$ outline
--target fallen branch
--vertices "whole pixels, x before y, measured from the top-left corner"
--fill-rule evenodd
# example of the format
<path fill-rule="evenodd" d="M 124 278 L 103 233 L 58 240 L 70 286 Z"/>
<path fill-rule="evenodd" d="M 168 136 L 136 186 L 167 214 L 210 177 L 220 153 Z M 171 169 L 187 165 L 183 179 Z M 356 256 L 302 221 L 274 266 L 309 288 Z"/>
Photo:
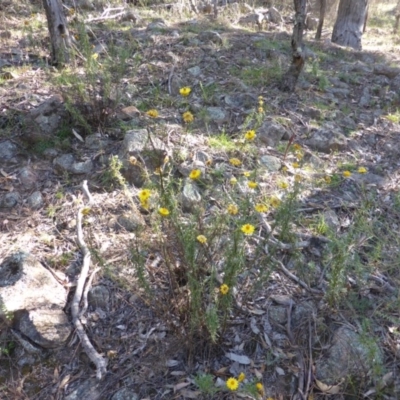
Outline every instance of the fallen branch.
<path fill-rule="evenodd" d="M 76 290 L 72 301 L 71 308 L 72 319 L 83 348 L 90 359 L 96 366 L 96 376 L 99 381 L 106 372 L 107 362 L 96 350 L 90 341 L 80 320 L 80 314 L 79 305 L 82 299 L 82 295 L 89 270 L 91 257 L 90 252 L 83 238 L 82 221 L 83 216 L 82 211 L 84 207 L 82 207 L 78 210 L 77 217 L 77 241 L 83 255 L 83 263 L 80 275 L 77 281 Z M 91 200 L 91 196 L 87 188 L 86 180 L 83 186 L 86 186 L 85 195 Z"/>

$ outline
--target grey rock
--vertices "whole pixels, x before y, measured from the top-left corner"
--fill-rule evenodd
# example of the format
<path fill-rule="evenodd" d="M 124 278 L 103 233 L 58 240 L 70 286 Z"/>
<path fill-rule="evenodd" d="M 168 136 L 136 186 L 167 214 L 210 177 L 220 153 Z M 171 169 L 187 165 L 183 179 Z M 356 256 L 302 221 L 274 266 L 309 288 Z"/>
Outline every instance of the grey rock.
<path fill-rule="evenodd" d="M 16 206 L 21 202 L 21 198 L 19 193 L 17 192 L 6 193 L 1 199 L 0 197 L 0 207 L 7 208 L 12 208 Z"/>
<path fill-rule="evenodd" d="M 284 324 L 287 322 L 287 318 L 288 314 L 287 311 L 287 307 L 281 306 L 270 306 L 268 310 L 268 315 L 270 320 L 276 323 L 280 324 Z"/>
<path fill-rule="evenodd" d="M 93 163 L 91 160 L 87 160 L 83 162 L 74 162 L 71 167 L 70 172 L 74 174 L 88 174 L 92 171 L 93 167 Z"/>
<path fill-rule="evenodd" d="M 352 131 L 356 129 L 357 125 L 353 119 L 353 118 L 349 116 L 345 116 L 341 122 L 341 126 L 344 127 L 342 128 L 348 131 Z"/>
<path fill-rule="evenodd" d="M 342 134 L 341 129 L 331 124 L 327 123 L 320 129 L 314 132 L 310 138 L 305 141 L 305 144 L 312 149 L 325 153 L 329 153 L 332 151 L 338 151 L 346 149 L 347 145 L 347 138 Z"/>
<path fill-rule="evenodd" d="M 278 157 L 267 155 L 260 157 L 260 161 L 261 165 L 267 169 L 267 171 L 271 172 L 275 172 L 280 170 L 281 166 L 281 161 Z"/>
<path fill-rule="evenodd" d="M 360 184 L 365 185 L 372 185 L 381 188 L 384 186 L 385 182 L 385 178 L 379 175 L 371 173 L 361 174 L 357 173 L 353 173 L 355 174 L 352 174 L 351 179 Z"/>
<path fill-rule="evenodd" d="M 168 28 L 164 20 L 160 19 L 157 19 L 148 24 L 147 29 L 147 30 L 152 31 L 160 31 L 164 30 Z"/>
<path fill-rule="evenodd" d="M 5 312 L 11 315 L 16 312 L 22 310 L 29 310 L 45 308 L 50 306 L 56 309 L 62 309 L 65 305 L 67 298 L 67 294 L 62 285 L 60 285 L 50 272 L 45 268 L 32 256 L 23 252 L 19 252 L 5 259 L 0 265 L 0 296 L 3 306 L 0 310 L 0 316 L 8 322 Z"/>
<path fill-rule="evenodd" d="M 56 158 L 58 154 L 59 153 L 57 149 L 53 148 L 49 148 L 45 150 L 44 149 L 43 156 L 47 159 L 51 159 L 49 160 Z"/>
<path fill-rule="evenodd" d="M 110 293 L 106 286 L 102 285 L 98 285 L 90 289 L 89 293 L 88 294 L 88 299 L 89 305 L 95 309 L 99 307 L 100 308 L 106 311 L 109 307 L 110 295 Z"/>
<path fill-rule="evenodd" d="M 371 345 L 366 346 L 363 342 L 361 336 L 343 325 L 334 334 L 332 345 L 329 350 L 327 355 L 316 362 L 316 375 L 317 379 L 326 384 L 331 385 L 337 384 L 343 378 L 355 377 L 362 378 L 372 369 L 371 361 L 378 363 L 382 356 L 380 349 L 377 345 L 373 347 L 374 354 L 371 358 Z M 369 337 L 369 342 L 373 339 Z"/>
<path fill-rule="evenodd" d="M 345 98 L 351 93 L 350 89 L 340 88 L 327 88 L 326 91 L 340 98 Z"/>
<path fill-rule="evenodd" d="M 230 107 L 237 108 L 243 108 L 248 109 L 254 107 L 257 103 L 257 99 L 254 95 L 247 93 L 243 93 L 245 94 L 238 94 L 226 95 L 224 99 L 226 105 Z"/>
<path fill-rule="evenodd" d="M 139 400 L 139 398 L 137 394 L 130 389 L 126 388 L 122 388 L 124 389 L 121 389 L 117 392 L 111 397 L 111 400 Z"/>
<path fill-rule="evenodd" d="M 218 107 L 207 107 L 207 111 L 210 118 L 213 122 L 218 123 L 216 124 L 222 123 L 227 121 L 227 114 L 222 108 Z"/>
<path fill-rule="evenodd" d="M 323 219 L 325 223 L 332 231 L 337 232 L 340 228 L 340 222 L 338 217 L 334 211 L 332 210 L 326 210 L 322 215 Z"/>
<path fill-rule="evenodd" d="M 223 42 L 222 38 L 219 33 L 214 31 L 208 30 L 202 32 L 198 35 L 198 39 L 203 42 L 211 42 L 217 44 L 222 44 Z"/>
<path fill-rule="evenodd" d="M 290 137 L 289 133 L 285 127 L 278 123 L 273 121 L 265 121 L 260 127 L 257 131 L 257 136 L 261 142 L 268 146 L 274 147 L 278 144 L 280 140 L 287 139 Z"/>
<path fill-rule="evenodd" d="M 279 11 L 274 7 L 271 7 L 268 12 L 268 17 L 271 22 L 276 24 L 280 24 L 284 22 L 283 18 Z"/>
<path fill-rule="evenodd" d="M 69 394 L 64 397 L 64 400 L 83 400 L 81 399 L 90 400 L 103 400 L 105 395 L 102 395 L 101 391 L 98 386 L 99 384 L 97 380 L 93 378 L 91 378 L 84 381 L 76 382 L 69 386 L 73 389 Z"/>
<path fill-rule="evenodd" d="M 211 158 L 206 152 L 202 151 L 198 151 L 194 154 L 193 159 L 194 161 L 201 162 L 203 167 L 207 161 L 211 160 Z"/>
<path fill-rule="evenodd" d="M 93 134 L 85 137 L 85 144 L 87 148 L 95 150 L 100 149 L 106 148 L 107 146 L 108 140 L 103 137 L 99 134 Z"/>
<path fill-rule="evenodd" d="M 138 212 L 128 212 L 130 213 L 125 213 L 119 216 L 117 220 L 118 224 L 128 231 L 130 232 L 134 232 L 145 225 L 145 222 L 142 215 Z"/>
<path fill-rule="evenodd" d="M 64 154 L 54 159 L 53 164 L 57 170 L 61 172 L 70 171 L 73 164 L 75 160 L 73 154 Z"/>
<path fill-rule="evenodd" d="M 43 206 L 44 200 L 43 202 L 43 197 L 40 191 L 34 191 L 27 199 L 27 204 L 30 208 L 35 209 L 37 209 Z"/>
<path fill-rule="evenodd" d="M 182 199 L 182 208 L 184 212 L 192 212 L 197 205 L 199 205 L 202 199 L 200 192 L 196 184 L 190 180 L 186 178 L 182 192 L 181 201 Z"/>
<path fill-rule="evenodd" d="M 201 70 L 199 66 L 195 66 L 193 67 L 188 69 L 188 71 L 192 76 L 197 77 L 201 74 Z"/>
<path fill-rule="evenodd" d="M 30 167 L 23 167 L 19 172 L 19 179 L 26 190 L 27 189 L 32 189 L 36 184 L 38 177 L 35 171 Z"/>
<path fill-rule="evenodd" d="M 298 326 L 308 320 L 312 320 L 316 317 L 317 311 L 315 305 L 310 301 L 305 301 L 305 302 L 297 304 L 292 313 L 292 326 L 294 327 Z"/>
<path fill-rule="evenodd" d="M 304 114 L 311 118 L 311 119 L 320 120 L 322 115 L 321 111 L 319 109 L 313 108 L 309 108 L 305 110 L 304 109 Z"/>
<path fill-rule="evenodd" d="M 12 159 L 17 154 L 18 150 L 17 146 L 12 142 L 8 140 L 4 140 L 6 141 L 0 142 L 0 160 L 4 161 L 8 161 Z"/>
<path fill-rule="evenodd" d="M 18 330 L 36 344 L 48 349 L 60 347 L 66 342 L 71 332 L 71 326 L 65 313 L 59 309 L 46 309 L 24 310 L 17 312 L 15 316 L 14 328 Z"/>
<path fill-rule="evenodd" d="M 363 92 L 362 90 L 362 95 L 359 101 L 358 105 L 361 107 L 367 107 L 369 106 L 371 101 L 371 97 L 370 92 L 368 87 L 364 87 Z"/>

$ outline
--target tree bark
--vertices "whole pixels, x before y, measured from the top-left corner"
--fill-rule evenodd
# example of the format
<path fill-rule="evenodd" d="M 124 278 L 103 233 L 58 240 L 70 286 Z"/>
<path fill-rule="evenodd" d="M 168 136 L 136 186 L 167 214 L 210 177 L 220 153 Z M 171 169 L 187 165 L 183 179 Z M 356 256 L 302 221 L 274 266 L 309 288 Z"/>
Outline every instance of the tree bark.
<path fill-rule="evenodd" d="M 323 27 L 326 10 L 326 0 L 319 0 L 319 20 L 317 30 L 315 37 L 316 40 L 320 40 L 321 38 L 322 29 Z"/>
<path fill-rule="evenodd" d="M 43 0 L 43 3 L 46 13 L 51 44 L 51 54 L 52 64 L 58 66 L 62 66 L 66 64 L 70 61 L 70 55 L 71 41 L 68 29 L 66 18 L 63 11 L 61 0 Z"/>
<path fill-rule="evenodd" d="M 295 16 L 295 25 L 294 25 L 291 43 L 292 51 L 292 63 L 288 71 L 284 75 L 279 88 L 283 91 L 293 92 L 294 91 L 299 77 L 304 67 L 305 61 L 305 57 L 303 45 L 303 32 L 305 27 L 306 9 L 306 4 L 307 0 L 294 0 Z"/>
<path fill-rule="evenodd" d="M 351 47 L 357 50 L 362 50 L 361 40 L 364 26 L 366 19 L 369 0 L 340 0 L 337 17 L 332 34 L 332 42 L 341 45 Z"/>
<path fill-rule="evenodd" d="M 397 5 L 395 9 L 395 18 L 394 33 L 397 33 L 399 28 L 400 20 L 400 0 L 399 0 Z"/>

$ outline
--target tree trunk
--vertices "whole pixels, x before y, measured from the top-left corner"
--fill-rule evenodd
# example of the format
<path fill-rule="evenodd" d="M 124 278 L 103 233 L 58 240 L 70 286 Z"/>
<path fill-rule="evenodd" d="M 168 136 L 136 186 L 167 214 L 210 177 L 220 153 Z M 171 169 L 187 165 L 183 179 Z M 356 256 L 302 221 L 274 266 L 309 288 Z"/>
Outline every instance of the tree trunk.
<path fill-rule="evenodd" d="M 400 20 L 400 0 L 399 1 L 395 9 L 395 18 L 394 33 L 398 33 L 397 32 L 399 28 Z"/>
<path fill-rule="evenodd" d="M 325 16 L 326 10 L 326 0 L 319 0 L 319 9 L 320 13 L 319 17 L 319 21 L 316 34 L 315 37 L 316 40 L 320 40 Z"/>
<path fill-rule="evenodd" d="M 305 25 L 306 11 L 306 4 L 307 0 L 294 0 L 295 16 L 295 25 L 294 25 L 291 43 L 292 51 L 292 63 L 288 71 L 283 76 L 280 86 L 281 90 L 286 91 L 293 92 L 296 86 L 300 74 L 304 68 L 305 60 L 305 56 L 303 46 L 303 33 Z"/>
<path fill-rule="evenodd" d="M 51 54 L 52 64 L 58 66 L 62 66 L 68 63 L 70 59 L 70 55 L 71 41 L 65 16 L 63 10 L 61 0 L 43 0 L 43 3 L 46 13 L 51 44 Z"/>
<path fill-rule="evenodd" d="M 368 0 L 340 0 L 337 17 L 332 34 L 332 42 L 340 45 L 352 47 L 357 50 L 362 50 L 361 41 L 364 25 L 366 21 L 366 17 L 368 6 Z"/>

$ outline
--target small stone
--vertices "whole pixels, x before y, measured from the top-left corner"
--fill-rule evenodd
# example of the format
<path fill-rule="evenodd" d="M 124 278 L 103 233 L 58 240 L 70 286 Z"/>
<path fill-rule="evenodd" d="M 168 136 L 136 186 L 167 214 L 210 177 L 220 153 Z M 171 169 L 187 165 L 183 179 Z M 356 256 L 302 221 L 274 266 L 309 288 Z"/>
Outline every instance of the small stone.
<path fill-rule="evenodd" d="M 347 146 L 347 139 L 341 131 L 341 129 L 333 125 L 334 124 L 327 123 L 320 129 L 314 132 L 310 138 L 305 141 L 305 144 L 312 149 L 325 153 L 329 153 L 333 151 L 338 151 L 345 150 Z"/>
<path fill-rule="evenodd" d="M 271 172 L 275 172 L 280 170 L 281 166 L 281 160 L 278 158 L 274 156 L 265 155 L 260 158 L 260 161 L 261 165 L 267 169 L 267 171 Z"/>
<path fill-rule="evenodd" d="M 94 308 L 94 309 L 99 308 L 106 310 L 109 308 L 110 294 L 110 293 L 106 286 L 102 285 L 98 285 L 90 289 L 89 293 L 88 294 L 88 299 L 90 306 Z"/>
<path fill-rule="evenodd" d="M 265 121 L 260 127 L 257 131 L 257 136 L 261 142 L 270 147 L 274 147 L 282 140 L 287 140 L 290 136 L 286 128 L 280 124 L 276 122 L 272 121 Z"/>
<path fill-rule="evenodd" d="M 21 200 L 21 198 L 18 192 L 10 192 L 12 193 L 8 193 L 3 196 L 0 201 L 0 207 L 8 208 L 12 208 L 16 206 Z"/>
<path fill-rule="evenodd" d="M 34 170 L 28 166 L 21 169 L 19 173 L 19 178 L 21 182 L 25 189 L 32 189 L 35 185 L 38 177 Z"/>
<path fill-rule="evenodd" d="M 92 171 L 93 167 L 93 162 L 90 160 L 86 160 L 88 161 L 80 162 L 74 162 L 71 167 L 70 172 L 74 174 L 88 174 Z"/>
<path fill-rule="evenodd" d="M 8 140 L 4 140 L 6 141 L 0 142 L 0 160 L 5 161 L 11 160 L 17 154 L 18 150 L 17 146 L 12 142 Z"/>
<path fill-rule="evenodd" d="M 74 161 L 74 156 L 71 154 L 64 154 L 54 159 L 53 164 L 57 170 L 61 172 L 70 171 L 71 167 L 75 160 Z"/>
<path fill-rule="evenodd" d="M 139 398 L 137 394 L 130 389 L 126 388 L 122 388 L 124 389 L 121 389 L 117 392 L 111 397 L 111 400 L 139 400 Z"/>
<path fill-rule="evenodd" d="M 196 184 L 187 179 L 185 182 L 182 193 L 182 208 L 184 212 L 192 212 L 195 206 L 196 207 L 201 202 L 202 198 L 199 190 Z"/>
<path fill-rule="evenodd" d="M 222 38 L 218 32 L 207 30 L 208 31 L 204 31 L 199 34 L 198 37 L 202 42 L 211 42 L 217 44 L 222 44 L 223 42 Z"/>
<path fill-rule="evenodd" d="M 152 31 L 157 31 L 164 30 L 168 28 L 164 20 L 160 19 L 158 19 L 148 24 L 147 29 L 147 30 Z"/>
<path fill-rule="evenodd" d="M 138 228 L 142 227 L 146 224 L 141 214 L 135 212 L 131 212 L 129 213 L 125 213 L 119 216 L 117 220 L 118 224 L 130 232 L 134 232 L 138 230 Z"/>
<path fill-rule="evenodd" d="M 199 66 L 195 66 L 193 67 L 188 69 L 188 71 L 192 76 L 197 77 L 201 74 L 201 70 Z"/>
<path fill-rule="evenodd" d="M 340 228 L 340 223 L 339 219 L 336 214 L 333 210 L 326 210 L 322 215 L 323 219 L 325 223 L 332 231 L 337 232 Z"/>
<path fill-rule="evenodd" d="M 30 208 L 35 209 L 37 209 L 43 206 L 43 199 L 42 195 L 40 191 L 34 191 L 27 199 L 27 204 Z"/>
<path fill-rule="evenodd" d="M 222 123 L 227 121 L 227 115 L 225 111 L 221 108 L 219 107 L 207 107 L 207 111 L 209 115 L 209 116 L 213 122 L 218 123 L 216 124 Z"/>

